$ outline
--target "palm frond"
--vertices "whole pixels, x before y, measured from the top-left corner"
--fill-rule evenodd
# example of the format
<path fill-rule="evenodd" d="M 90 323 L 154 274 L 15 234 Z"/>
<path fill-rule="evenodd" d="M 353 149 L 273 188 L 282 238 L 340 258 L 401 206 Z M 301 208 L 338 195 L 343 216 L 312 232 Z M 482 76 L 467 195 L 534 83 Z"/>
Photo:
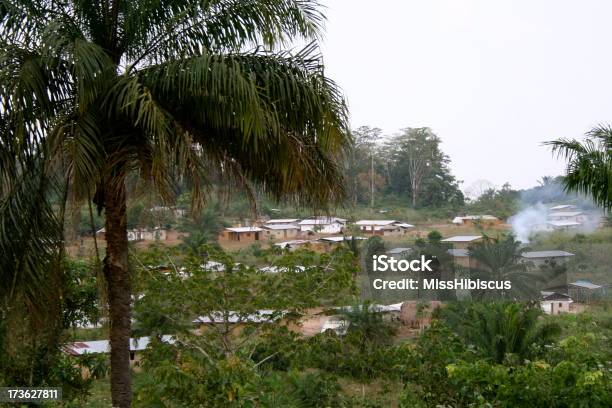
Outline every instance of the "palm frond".
<path fill-rule="evenodd" d="M 601 125 L 587 133 L 587 139 L 583 142 L 573 139 L 560 139 L 546 143 L 558 157 L 562 157 L 567 161 L 566 172 L 563 182 L 567 191 L 576 192 L 587 196 L 591 196 L 596 203 L 608 210 L 612 208 L 612 151 L 612 128 Z"/>
<path fill-rule="evenodd" d="M 315 0 L 269 0 L 264 2 L 251 0 L 208 0 L 206 1 L 163 1 L 153 4 L 146 2 L 126 2 L 124 6 L 124 35 L 122 47 L 126 49 L 131 66 L 135 66 L 142 61 L 157 63 L 172 58 L 182 58 L 198 55 L 205 50 L 217 52 L 234 52 L 248 46 L 256 46 L 262 44 L 271 49 L 278 44 L 286 44 L 289 40 L 298 38 L 312 40 L 319 38 L 324 19 L 319 2 Z"/>

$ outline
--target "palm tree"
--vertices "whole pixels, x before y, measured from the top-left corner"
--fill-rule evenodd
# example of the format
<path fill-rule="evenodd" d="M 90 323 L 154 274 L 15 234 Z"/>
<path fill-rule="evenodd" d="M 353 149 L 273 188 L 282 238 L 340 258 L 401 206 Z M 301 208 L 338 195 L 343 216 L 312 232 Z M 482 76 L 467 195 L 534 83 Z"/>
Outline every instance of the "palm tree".
<path fill-rule="evenodd" d="M 507 298 L 511 296 L 527 298 L 538 294 L 536 283 L 545 277 L 530 271 L 525 263 L 521 262 L 521 244 L 512 234 L 500 237 L 486 237 L 481 241 L 471 246 L 469 250 L 470 256 L 476 261 L 472 271 L 473 276 L 484 280 L 507 281 L 512 281 L 512 289 L 507 291 L 503 290 L 490 290 L 482 291 L 481 295 L 486 297 L 497 296 Z"/>
<path fill-rule="evenodd" d="M 566 190 L 591 195 L 596 203 L 607 210 L 612 209 L 612 128 L 608 126 L 600 126 L 593 129 L 586 134 L 586 140 L 582 142 L 572 139 L 560 139 L 545 143 L 552 147 L 553 152 L 567 160 L 566 176 L 562 179 Z"/>
<path fill-rule="evenodd" d="M 361 303 L 340 309 L 339 313 L 348 324 L 348 331 L 353 332 L 357 332 L 361 340 L 360 345 L 367 349 L 367 342 L 383 344 L 390 344 L 396 331 L 396 327 L 390 322 L 384 320 L 383 313 L 379 310 L 377 306 L 367 299 Z"/>
<path fill-rule="evenodd" d="M 61 254 L 62 236 L 57 214 L 67 196 L 92 201 L 105 216 L 106 252 L 103 269 L 109 300 L 111 359 L 111 389 L 113 406 L 130 407 L 129 345 L 131 310 L 131 294 L 126 226 L 127 177 L 137 176 L 142 188 L 153 188 L 167 201 L 172 201 L 177 181 L 191 183 L 194 210 L 200 208 L 213 175 L 251 191 L 254 185 L 277 198 L 303 198 L 299 202 L 321 207 L 344 196 L 339 159 L 350 143 L 345 103 L 335 84 L 325 76 L 316 45 L 324 19 L 317 0 L 268 0 L 100 1 L 0 0 L 0 185 L 0 252 L 11 255 L 10 264 L 2 267 L 0 281 L 38 287 L 28 274 L 44 283 L 43 254 L 51 258 Z M 295 55 L 277 50 L 295 38 L 313 42 Z M 35 299 L 34 289 L 23 292 Z"/>
<path fill-rule="evenodd" d="M 466 342 L 474 346 L 479 353 L 497 363 L 501 363 L 510 356 L 517 357 L 519 363 L 541 351 L 541 347 L 550 342 L 560 333 L 560 327 L 555 323 L 538 321 L 543 312 L 536 306 L 517 303 L 475 303 L 467 306 L 461 303 L 455 303 L 442 310 L 442 317 L 457 334 Z"/>

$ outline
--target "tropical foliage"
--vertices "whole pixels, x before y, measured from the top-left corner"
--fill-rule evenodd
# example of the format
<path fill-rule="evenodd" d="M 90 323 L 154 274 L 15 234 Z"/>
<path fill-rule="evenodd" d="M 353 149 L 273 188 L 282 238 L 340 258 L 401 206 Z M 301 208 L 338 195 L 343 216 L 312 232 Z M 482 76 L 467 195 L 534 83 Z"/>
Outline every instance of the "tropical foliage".
<path fill-rule="evenodd" d="M 566 173 L 563 182 L 567 190 L 591 196 L 596 204 L 609 210 L 612 206 L 612 189 L 609 184 L 612 177 L 611 164 L 612 160 L 612 129 L 608 126 L 600 126 L 593 129 L 586 134 L 586 140 L 582 142 L 574 139 L 560 139 L 546 143 L 552 148 L 553 152 L 567 159 Z"/>
<path fill-rule="evenodd" d="M 0 101 L 2 105 L 0 137 L 0 232 L 0 248 L 7 256 L 1 269 L 7 293 L 16 295 L 18 286 L 32 308 L 44 301 L 39 286 L 52 278 L 50 262 L 59 262 L 65 201 L 91 200 L 105 215 L 106 254 L 104 267 L 109 303 L 113 404 L 124 407 L 130 404 L 129 352 L 130 314 L 126 202 L 131 191 L 154 188 L 166 202 L 174 200 L 177 179 L 189 183 L 194 209 L 201 206 L 212 177 L 223 177 L 227 185 L 240 185 L 252 194 L 253 185 L 279 199 L 302 197 L 301 203 L 322 207 L 343 197 L 339 159 L 349 144 L 345 103 L 334 83 L 323 75 L 323 66 L 314 42 L 298 53 L 278 52 L 279 47 L 294 39 L 317 41 L 324 18 L 316 1 L 183 1 L 139 2 L 120 0 L 101 2 L 29 0 L 0 2 Z M 59 202 L 59 216 L 51 201 Z M 60 297 L 46 290 L 47 297 Z"/>

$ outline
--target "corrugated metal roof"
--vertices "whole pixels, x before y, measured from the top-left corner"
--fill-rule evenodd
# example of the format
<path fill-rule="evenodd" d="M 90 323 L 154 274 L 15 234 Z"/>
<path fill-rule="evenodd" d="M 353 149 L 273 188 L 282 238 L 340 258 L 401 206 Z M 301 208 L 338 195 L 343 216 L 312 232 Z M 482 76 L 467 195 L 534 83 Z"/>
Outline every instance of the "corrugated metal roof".
<path fill-rule="evenodd" d="M 267 224 L 288 224 L 295 223 L 299 221 L 299 219 L 271 219 L 265 222 Z"/>
<path fill-rule="evenodd" d="M 466 235 L 464 236 L 454 236 L 441 240 L 441 242 L 470 242 L 475 241 L 482 238 L 482 236 L 470 236 Z"/>
<path fill-rule="evenodd" d="M 277 230 L 285 230 L 294 229 L 298 229 L 300 228 L 296 225 L 292 224 L 267 224 L 262 227 L 266 229 Z"/>
<path fill-rule="evenodd" d="M 362 225 L 367 226 L 371 225 L 380 226 L 389 225 L 397 222 L 395 221 L 397 220 L 360 220 L 356 222 L 355 221 L 355 225 Z"/>
<path fill-rule="evenodd" d="M 600 285 L 593 284 L 593 283 L 588 281 L 584 281 L 580 280 L 569 284 L 569 285 L 582 288 L 589 289 L 598 289 L 603 287 Z"/>
<path fill-rule="evenodd" d="M 525 258 L 542 258 L 563 257 L 567 257 L 574 256 L 574 254 L 565 251 L 559 250 L 547 250 L 543 251 L 534 251 L 524 252 L 520 255 Z"/>
<path fill-rule="evenodd" d="M 264 230 L 258 227 L 229 227 L 225 229 L 233 232 L 260 232 Z"/>
<path fill-rule="evenodd" d="M 106 353 L 110 351 L 110 344 L 108 340 L 96 340 L 94 341 L 88 341 L 76 342 L 65 345 L 64 349 L 68 354 L 79 355 L 101 353 Z M 145 349 L 150 342 L 150 337 L 142 337 L 138 338 L 134 338 L 130 339 L 130 351 L 141 351 Z M 174 340 L 171 335 L 162 335 L 162 341 L 172 344 Z"/>
<path fill-rule="evenodd" d="M 574 217 L 583 214 L 583 212 L 579 211 L 562 211 L 558 212 L 554 212 L 549 214 L 549 217 Z"/>

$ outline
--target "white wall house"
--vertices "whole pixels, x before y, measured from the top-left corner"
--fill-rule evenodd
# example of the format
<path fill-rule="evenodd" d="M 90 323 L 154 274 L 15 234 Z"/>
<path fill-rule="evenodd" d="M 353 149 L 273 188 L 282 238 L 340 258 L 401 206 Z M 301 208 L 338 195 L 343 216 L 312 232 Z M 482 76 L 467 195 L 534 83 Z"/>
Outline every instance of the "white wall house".
<path fill-rule="evenodd" d="M 272 223 L 261 226 L 263 230 L 264 228 L 264 233 L 267 238 L 276 239 L 281 239 L 294 238 L 299 234 L 300 229 L 297 225 L 293 224 Z"/>
<path fill-rule="evenodd" d="M 336 234 L 341 233 L 346 225 L 347 220 L 342 218 L 334 217 L 310 217 L 299 222 L 300 231 L 305 232 L 314 232 L 324 234 Z"/>
<path fill-rule="evenodd" d="M 555 292 L 551 293 L 545 292 L 543 295 L 543 299 L 539 302 L 542 309 L 546 314 L 555 315 L 562 313 L 570 313 L 570 304 L 574 302 L 571 297 L 567 295 Z"/>
<path fill-rule="evenodd" d="M 132 229 L 127 231 L 128 241 L 138 241 L 145 240 L 143 241 L 163 240 L 167 240 L 167 231 L 164 229 L 158 227 L 152 230 L 148 229 Z"/>
<path fill-rule="evenodd" d="M 355 223 L 364 234 L 383 235 L 402 235 L 409 231 L 409 229 L 414 228 L 414 225 L 394 220 L 360 220 Z"/>
<path fill-rule="evenodd" d="M 580 211 L 557 211 L 549 213 L 548 217 L 549 221 L 565 221 L 569 222 L 582 223 L 588 220 L 588 216 L 584 213 Z"/>

